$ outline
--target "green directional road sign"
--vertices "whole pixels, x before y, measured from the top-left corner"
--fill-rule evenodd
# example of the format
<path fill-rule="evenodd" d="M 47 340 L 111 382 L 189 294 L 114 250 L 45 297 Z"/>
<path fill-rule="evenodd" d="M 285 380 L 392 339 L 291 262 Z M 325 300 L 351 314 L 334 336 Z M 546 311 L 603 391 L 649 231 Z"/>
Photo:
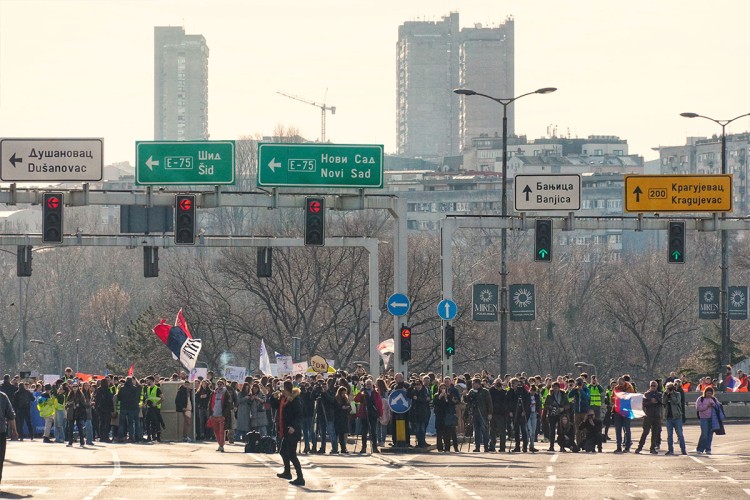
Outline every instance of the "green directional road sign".
<path fill-rule="evenodd" d="M 383 188 L 383 145 L 325 144 L 300 144 L 262 143 L 258 149 L 258 186 L 271 187 Z"/>
<path fill-rule="evenodd" d="M 235 141 L 165 141 L 145 142 L 138 141 L 136 145 L 136 185 L 201 185 L 234 184 L 235 180 Z"/>

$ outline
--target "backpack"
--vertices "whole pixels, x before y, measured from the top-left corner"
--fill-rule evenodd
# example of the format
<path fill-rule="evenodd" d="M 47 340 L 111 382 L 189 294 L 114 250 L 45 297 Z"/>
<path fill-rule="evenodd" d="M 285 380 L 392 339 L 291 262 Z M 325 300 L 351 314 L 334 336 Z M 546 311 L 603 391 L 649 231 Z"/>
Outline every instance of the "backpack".
<path fill-rule="evenodd" d="M 260 439 L 259 446 L 259 450 L 261 453 L 272 454 L 276 453 L 277 449 L 276 445 L 276 441 L 273 437 L 269 436 L 265 436 Z"/>
<path fill-rule="evenodd" d="M 246 438 L 245 453 L 260 453 L 260 445 L 261 437 L 259 432 L 255 431 L 246 434 Z"/>

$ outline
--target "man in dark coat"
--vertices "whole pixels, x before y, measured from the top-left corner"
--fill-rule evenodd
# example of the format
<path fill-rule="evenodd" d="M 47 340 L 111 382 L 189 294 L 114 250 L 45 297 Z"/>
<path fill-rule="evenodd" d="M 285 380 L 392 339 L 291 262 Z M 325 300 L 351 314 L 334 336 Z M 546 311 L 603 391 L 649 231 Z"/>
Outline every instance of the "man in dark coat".
<path fill-rule="evenodd" d="M 24 437 L 23 430 L 25 423 L 30 435 L 30 439 L 34 440 L 34 430 L 31 418 L 31 403 L 35 401 L 34 394 L 26 389 L 25 385 L 22 381 L 18 386 L 18 388 L 12 400 L 13 406 L 16 412 L 16 423 L 20 441 L 22 441 Z"/>
<path fill-rule="evenodd" d="M 464 399 L 470 411 L 475 437 L 475 447 L 474 452 L 481 452 L 480 447 L 483 445 L 486 452 L 489 452 L 488 439 L 488 420 L 493 410 L 492 405 L 491 397 L 488 390 L 483 387 L 479 378 L 472 379 L 472 389 L 465 395 Z"/>
<path fill-rule="evenodd" d="M 95 394 L 94 402 L 99 420 L 99 430 L 100 442 L 111 442 L 109 435 L 111 425 L 112 415 L 115 411 L 114 407 L 112 391 L 110 389 L 110 380 L 106 377 L 100 381 L 100 385 Z"/>
<path fill-rule="evenodd" d="M 529 393 L 521 382 L 517 379 L 513 378 L 511 382 L 512 391 L 508 394 L 509 398 L 509 408 L 511 409 L 514 428 L 515 446 L 512 452 L 521 452 L 520 443 L 522 438 L 523 444 L 523 452 L 528 452 L 528 443 L 527 420 L 531 410 L 531 402 Z"/>
<path fill-rule="evenodd" d="M 489 447 L 490 451 L 495 451 L 498 434 L 500 441 L 499 452 L 506 452 L 506 417 L 509 412 L 507 402 L 507 397 L 508 393 L 503 386 L 501 377 L 499 377 L 495 379 L 494 384 L 489 390 L 492 403 L 492 413 L 490 429 L 490 443 Z"/>
<path fill-rule="evenodd" d="M 291 381 L 285 381 L 282 394 L 279 401 L 278 435 L 281 440 L 280 454 L 284 464 L 284 471 L 276 476 L 285 479 L 292 479 L 290 468 L 293 464 L 298 478 L 289 483 L 296 486 L 304 486 L 305 482 L 299 460 L 296 454 L 297 445 L 300 439 L 302 418 L 303 412 L 299 388 L 294 388 Z"/>

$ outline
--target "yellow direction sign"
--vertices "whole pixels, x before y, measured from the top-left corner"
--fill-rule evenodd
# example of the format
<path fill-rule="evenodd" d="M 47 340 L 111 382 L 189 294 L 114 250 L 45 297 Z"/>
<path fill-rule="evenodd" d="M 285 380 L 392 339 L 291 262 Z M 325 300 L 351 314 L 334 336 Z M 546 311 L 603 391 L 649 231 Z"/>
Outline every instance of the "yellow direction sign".
<path fill-rule="evenodd" d="M 625 175 L 625 212 L 732 212 L 732 175 L 723 175 Z"/>

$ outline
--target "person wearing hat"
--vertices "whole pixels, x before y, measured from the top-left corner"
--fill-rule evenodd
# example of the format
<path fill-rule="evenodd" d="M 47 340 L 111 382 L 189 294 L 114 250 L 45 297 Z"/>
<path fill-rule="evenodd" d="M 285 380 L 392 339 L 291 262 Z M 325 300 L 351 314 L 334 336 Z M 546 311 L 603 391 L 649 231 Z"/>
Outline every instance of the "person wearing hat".
<path fill-rule="evenodd" d="M 291 472 L 291 465 L 294 465 L 297 478 L 289 483 L 296 486 L 304 486 L 305 482 L 299 460 L 296 454 L 297 445 L 300 439 L 300 435 L 303 410 L 299 396 L 301 392 L 299 388 L 293 387 L 293 382 L 286 380 L 283 385 L 282 393 L 279 399 L 278 420 L 278 435 L 281 440 L 280 453 L 284 466 L 284 471 L 276 476 L 285 479 L 292 479 Z"/>

